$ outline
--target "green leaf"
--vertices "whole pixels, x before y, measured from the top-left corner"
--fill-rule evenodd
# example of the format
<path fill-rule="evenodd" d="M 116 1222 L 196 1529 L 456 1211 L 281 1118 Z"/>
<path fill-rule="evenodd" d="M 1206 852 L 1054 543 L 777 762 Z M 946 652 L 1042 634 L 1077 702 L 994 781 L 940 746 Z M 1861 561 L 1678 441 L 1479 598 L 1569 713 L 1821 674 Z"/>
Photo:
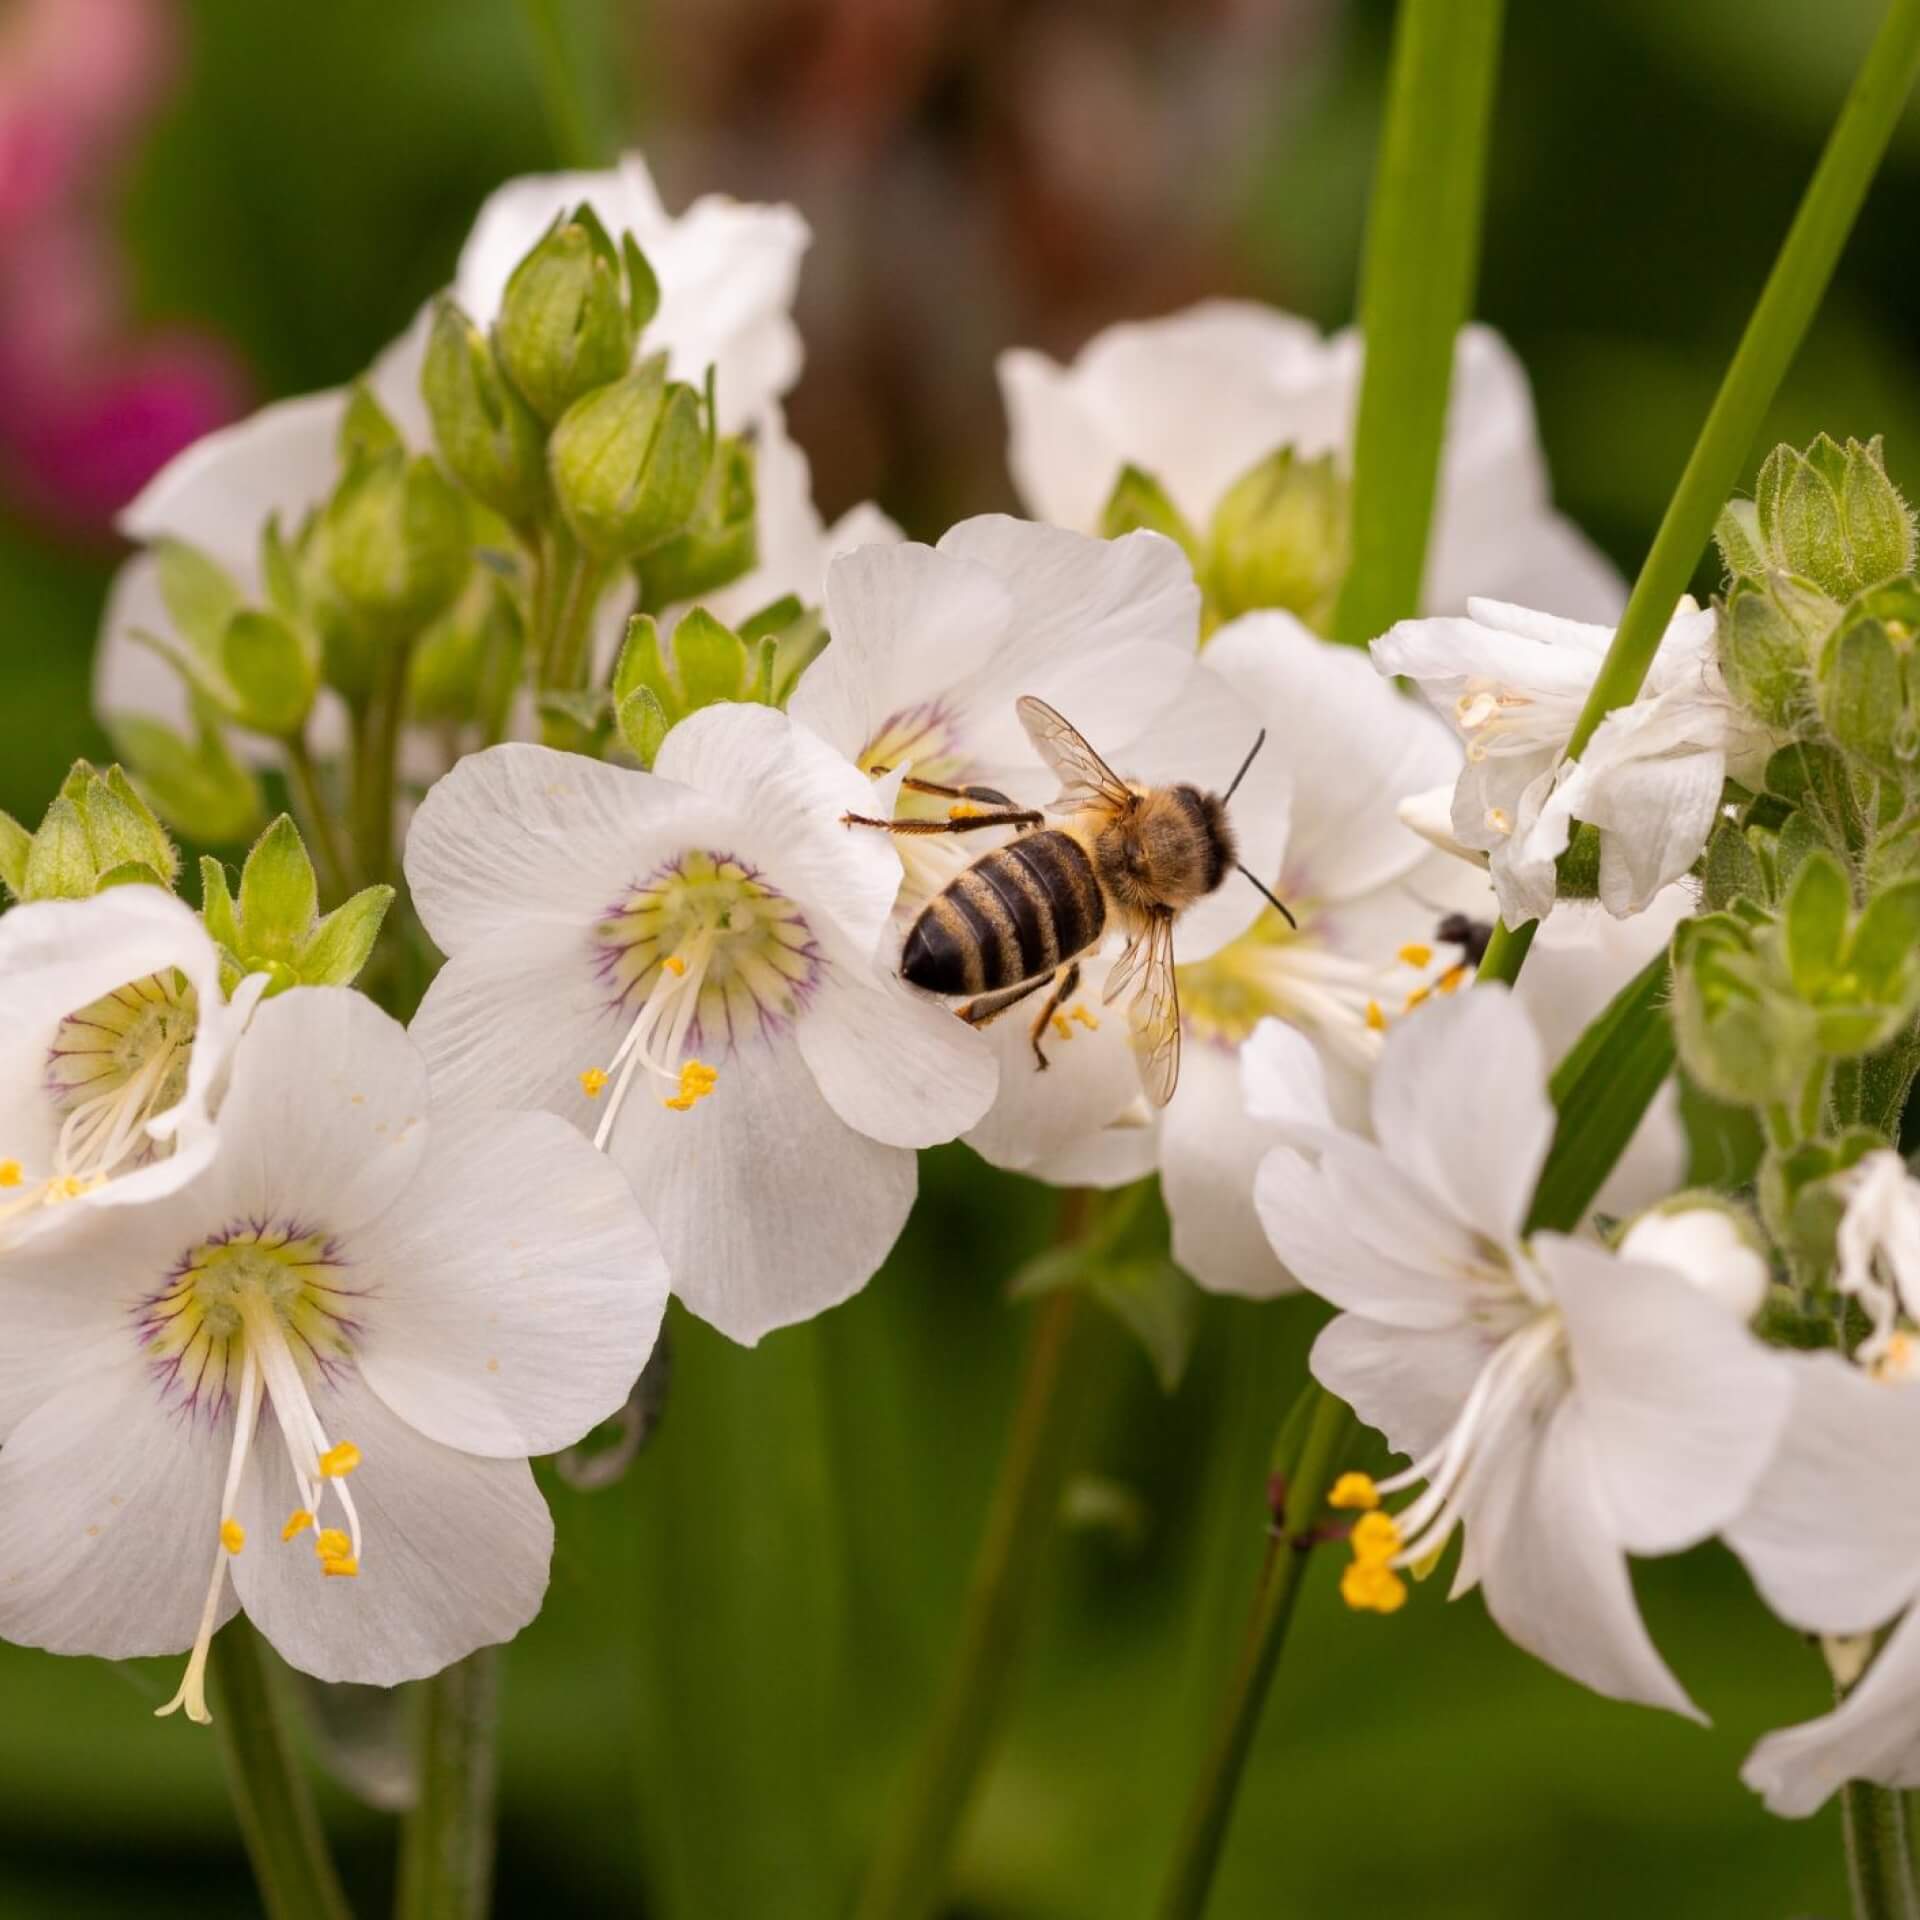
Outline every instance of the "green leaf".
<path fill-rule="evenodd" d="M 1675 1044 L 1666 1004 L 1670 975 L 1669 957 L 1663 950 L 1620 991 L 1565 1056 L 1548 1082 L 1557 1117 L 1556 1131 L 1528 1213 L 1528 1230 L 1573 1231 L 1581 1222 L 1675 1063 Z"/>
<path fill-rule="evenodd" d="M 312 932 L 319 905 L 315 871 L 298 829 L 291 817 L 283 813 L 271 823 L 249 852 L 242 871 L 238 905 L 246 960 L 291 958 Z"/>
<path fill-rule="evenodd" d="M 1795 990 L 1808 1001 L 1819 999 L 1837 968 L 1851 913 L 1851 892 L 1844 869 L 1829 855 L 1821 851 L 1803 861 L 1785 901 L 1782 925 L 1785 957 Z"/>
<path fill-rule="evenodd" d="M 1902 667 L 1881 623 L 1866 619 L 1843 630 L 1835 639 L 1820 680 L 1820 711 L 1829 732 L 1841 746 L 1878 769 L 1898 773 L 1902 766 L 1893 749 L 1902 714 Z"/>
<path fill-rule="evenodd" d="M 1892 997 L 1903 974 L 1912 966 L 1920 949 L 1920 880 L 1910 880 L 1883 890 L 1871 900 L 1856 927 L 1847 952 L 1847 965 L 1866 992 L 1882 1002 Z"/>

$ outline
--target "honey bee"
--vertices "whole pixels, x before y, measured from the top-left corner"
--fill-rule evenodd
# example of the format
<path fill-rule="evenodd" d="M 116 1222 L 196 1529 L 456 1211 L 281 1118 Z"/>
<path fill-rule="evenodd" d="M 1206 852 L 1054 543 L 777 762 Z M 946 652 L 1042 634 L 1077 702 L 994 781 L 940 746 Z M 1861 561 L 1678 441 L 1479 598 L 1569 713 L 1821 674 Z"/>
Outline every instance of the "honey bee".
<path fill-rule="evenodd" d="M 1057 710 L 1029 695 L 1017 701 L 1017 713 L 1030 739 L 1062 783 L 1047 811 L 1066 817 L 1057 825 L 991 787 L 945 787 L 908 778 L 904 787 L 957 801 L 950 820 L 886 821 L 848 813 L 846 823 L 911 835 L 1012 828 L 1015 839 L 980 856 L 923 907 L 907 932 L 900 973 L 912 986 L 962 1002 L 954 1011 L 970 1025 L 982 1026 L 1050 984 L 1029 1036 L 1039 1069 L 1049 1065 L 1042 1041 L 1050 1022 L 1079 984 L 1081 962 L 1116 927 L 1128 942 L 1108 977 L 1102 1000 L 1109 1005 L 1135 985 L 1128 1011 L 1129 1032 L 1144 1092 L 1155 1107 L 1170 1101 L 1178 1078 L 1181 1030 L 1172 935 L 1179 914 L 1220 886 L 1230 869 L 1240 871 L 1292 925 L 1292 914 L 1239 860 L 1226 806 L 1266 740 L 1263 730 L 1224 793 L 1209 793 L 1192 784 L 1150 787 L 1121 778 Z"/>

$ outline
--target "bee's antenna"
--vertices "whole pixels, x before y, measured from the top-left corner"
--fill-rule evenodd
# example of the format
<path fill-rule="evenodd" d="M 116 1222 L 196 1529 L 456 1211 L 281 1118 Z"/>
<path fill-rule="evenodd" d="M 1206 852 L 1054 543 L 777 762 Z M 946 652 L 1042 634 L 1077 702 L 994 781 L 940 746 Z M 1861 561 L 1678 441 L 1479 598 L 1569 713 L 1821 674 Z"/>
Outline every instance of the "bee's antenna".
<path fill-rule="evenodd" d="M 1236 862 L 1237 868 L 1266 900 L 1284 917 L 1289 926 L 1297 931 L 1298 923 L 1288 907 L 1244 865 Z"/>
<path fill-rule="evenodd" d="M 1223 803 L 1230 800 L 1263 746 L 1267 735 L 1264 727 L 1258 735 L 1251 749 L 1223 795 Z"/>

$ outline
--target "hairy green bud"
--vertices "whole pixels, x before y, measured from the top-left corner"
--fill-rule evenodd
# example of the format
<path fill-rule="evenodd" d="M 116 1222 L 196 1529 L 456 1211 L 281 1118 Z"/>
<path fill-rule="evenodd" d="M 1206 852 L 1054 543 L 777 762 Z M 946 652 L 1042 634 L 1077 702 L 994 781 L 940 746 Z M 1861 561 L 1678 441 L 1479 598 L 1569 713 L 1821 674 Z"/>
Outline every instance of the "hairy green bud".
<path fill-rule="evenodd" d="M 580 398 L 555 427 L 549 447 L 550 469 L 559 504 L 581 545 L 603 562 L 644 558 L 686 527 L 700 499 L 713 453 L 702 396 L 693 387 L 666 379 L 664 355 L 652 357 L 631 373 Z"/>
<path fill-rule="evenodd" d="M 582 396 L 623 376 L 631 364 L 637 330 L 622 281 L 622 257 L 591 208 L 583 205 L 571 218 L 557 221 L 515 268 L 505 288 L 494 338 L 500 362 L 522 397 L 542 420 L 552 425 Z M 648 269 L 644 284 L 657 306 L 657 287 Z M 631 280 L 633 261 L 642 256 L 629 244 L 627 261 Z"/>
<path fill-rule="evenodd" d="M 442 301 L 436 312 L 420 381 L 441 458 L 460 485 L 515 526 L 525 526 L 538 518 L 546 499 L 545 430 L 539 417 L 502 373 L 484 336 L 451 301 Z"/>
<path fill-rule="evenodd" d="M 715 591 L 745 576 L 759 562 L 754 448 L 741 439 L 730 437 L 719 443 L 692 518 L 682 531 L 650 552 L 641 571 L 641 608 L 655 613 Z"/>
<path fill-rule="evenodd" d="M 1303 460 L 1289 446 L 1260 461 L 1231 486 L 1214 512 L 1203 570 L 1210 617 L 1217 624 L 1253 609 L 1280 608 L 1319 628 L 1326 624 L 1348 564 L 1347 488 L 1329 453 Z"/>

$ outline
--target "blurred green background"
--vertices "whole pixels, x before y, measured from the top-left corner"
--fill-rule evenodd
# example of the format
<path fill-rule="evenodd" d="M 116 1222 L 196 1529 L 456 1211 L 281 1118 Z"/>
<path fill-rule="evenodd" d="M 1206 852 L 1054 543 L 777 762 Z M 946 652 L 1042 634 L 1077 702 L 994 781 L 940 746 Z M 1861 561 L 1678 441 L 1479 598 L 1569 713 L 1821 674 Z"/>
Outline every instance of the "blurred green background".
<path fill-rule="evenodd" d="M 791 412 L 830 514 L 871 493 L 918 535 L 1008 499 L 992 355 L 1019 340 L 1066 352 L 1104 322 L 1233 290 L 1340 323 L 1348 316 L 1391 12 L 1378 0 L 656 0 L 646 7 L 578 2 L 560 16 L 609 134 L 644 142 L 672 205 L 710 188 L 798 201 L 818 231 L 800 311 L 811 357 Z M 594 1495 L 553 1487 L 561 1538 L 550 1605 L 507 1658 L 498 1911 L 740 1917 L 834 1910 L 941 1669 L 1012 1391 L 1026 1310 L 1002 1303 L 1004 1274 L 1045 1236 L 1052 1200 L 952 1150 L 926 1158 L 922 1209 L 892 1263 L 856 1303 L 744 1356 L 682 1319 L 665 1425 L 622 1484 Z M 503 177 L 554 163 L 531 40 L 514 0 L 336 0 L 297 9 L 244 0 L 4 0 L 0 48 L 0 806 L 34 820 L 73 755 L 101 750 L 84 692 L 128 446 L 238 405 L 335 382 L 361 368 L 445 276 L 478 199 Z M 1597 1700 L 1507 1648 L 1478 1607 L 1424 1588 L 1395 1620 L 1346 1616 L 1317 1565 L 1244 1793 L 1213 1912 L 1220 1916 L 1795 1916 L 1842 1910 L 1838 1816 L 1773 1823 L 1735 1777 L 1755 1734 L 1823 1706 L 1820 1662 L 1764 1616 L 1730 1558 L 1712 1550 L 1642 1569 L 1655 1634 L 1716 1722 L 1711 1732 Z M 1530 365 L 1559 501 L 1630 569 L 1650 534 L 1877 11 L 1871 0 L 1592 0 L 1577 8 L 1514 0 L 1498 101 L 1480 308 Z M 952 1912 L 979 1920 L 1075 1920 L 1146 1912 L 1261 1547 L 1263 1458 L 1314 1326 L 1309 1307 L 1210 1304 L 1181 1390 L 1162 1397 L 1137 1351 L 1103 1327 L 1083 1457 L 1125 1519 L 1064 1537 L 1008 1740 L 964 1848 Z M 174 1675 L 0 1649 L 0 1916 L 255 1912 L 210 1737 L 148 1716 Z M 1767 439 L 1885 431 L 1895 476 L 1920 472 L 1920 267 L 1911 245 L 1920 117 L 1897 145 Z M 327 1806 L 361 1910 L 387 1902 L 391 1822 L 334 1785 Z M 52 72 L 90 101 L 71 181 L 34 204 L 47 161 Z"/>

